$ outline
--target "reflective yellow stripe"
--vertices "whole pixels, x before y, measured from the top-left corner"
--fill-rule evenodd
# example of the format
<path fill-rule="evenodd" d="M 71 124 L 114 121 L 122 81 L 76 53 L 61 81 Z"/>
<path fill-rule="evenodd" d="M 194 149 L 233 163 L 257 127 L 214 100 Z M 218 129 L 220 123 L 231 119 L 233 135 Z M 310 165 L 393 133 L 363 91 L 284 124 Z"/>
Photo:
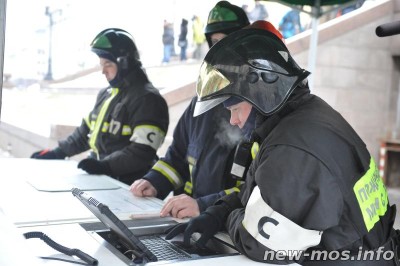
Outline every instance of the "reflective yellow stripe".
<path fill-rule="evenodd" d="M 228 189 L 224 190 L 224 191 L 226 194 L 230 194 L 236 192 L 240 192 L 240 189 L 236 187 L 235 187 Z"/>
<path fill-rule="evenodd" d="M 235 185 L 237 188 L 241 186 L 241 185 L 245 183 L 245 182 L 241 180 L 237 180 L 239 181 L 236 181 L 236 185 Z"/>
<path fill-rule="evenodd" d="M 86 117 L 82 119 L 85 121 L 85 122 L 88 128 L 91 129 L 91 124 L 89 115 Z"/>
<path fill-rule="evenodd" d="M 187 156 L 187 160 L 189 164 L 190 181 L 188 181 L 186 182 L 184 190 L 186 193 L 187 194 L 191 195 L 192 194 L 193 186 L 192 184 L 193 180 L 192 175 L 193 169 L 196 164 L 197 160 L 193 157 L 191 156 Z"/>
<path fill-rule="evenodd" d="M 251 152 L 252 157 L 253 161 L 256 156 L 259 150 L 259 144 L 256 142 L 254 142 L 252 146 L 251 151 Z"/>
<path fill-rule="evenodd" d="M 191 195 L 192 193 L 192 183 L 188 181 L 185 183 L 184 191 L 188 194 Z"/>
<path fill-rule="evenodd" d="M 380 219 L 380 216 L 382 216 L 386 213 L 387 209 L 388 199 L 388 195 L 384 184 L 381 177 L 379 176 L 379 172 L 373 159 L 371 157 L 370 162 L 369 169 L 356 183 L 353 188 L 355 194 L 360 207 L 367 230 L 370 231 L 374 226 Z"/>
<path fill-rule="evenodd" d="M 90 146 L 93 151 L 98 155 L 98 150 L 96 146 L 96 141 L 101 128 L 102 123 L 104 119 L 104 117 L 112 99 L 118 94 L 119 90 L 118 88 L 112 88 L 111 92 L 111 96 L 104 102 L 97 117 L 93 131 L 90 136 L 89 143 Z"/>
<path fill-rule="evenodd" d="M 195 158 L 191 156 L 187 156 L 187 160 L 189 164 L 193 166 L 196 165 L 196 159 Z"/>
<path fill-rule="evenodd" d="M 122 131 L 122 135 L 127 136 L 125 135 L 130 135 L 132 134 L 132 130 L 130 126 L 128 125 L 123 125 Z"/>
<path fill-rule="evenodd" d="M 108 122 L 104 122 L 102 128 L 102 132 L 105 133 L 108 131 L 109 127 L 109 123 Z"/>
<path fill-rule="evenodd" d="M 165 162 L 160 160 L 156 162 L 156 164 L 151 168 L 154 170 L 158 171 L 168 179 L 175 189 L 177 189 L 183 185 L 183 181 L 182 179 L 176 170 L 171 166 Z"/>

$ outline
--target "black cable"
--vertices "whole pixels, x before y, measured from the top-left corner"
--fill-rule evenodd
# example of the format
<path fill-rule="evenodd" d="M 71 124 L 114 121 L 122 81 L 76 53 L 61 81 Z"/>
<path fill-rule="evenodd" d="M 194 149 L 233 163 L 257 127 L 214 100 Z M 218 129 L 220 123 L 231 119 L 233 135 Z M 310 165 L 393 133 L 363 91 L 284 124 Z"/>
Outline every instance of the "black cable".
<path fill-rule="evenodd" d="M 33 231 L 35 232 L 28 232 L 23 234 L 26 239 L 35 238 L 39 238 L 41 239 L 47 244 L 54 249 L 60 252 L 70 256 L 76 256 L 87 263 L 89 265 L 98 265 L 98 261 L 94 258 L 78 249 L 71 249 L 61 245 L 57 243 L 51 239 L 45 234 L 42 232 L 37 232 Z"/>

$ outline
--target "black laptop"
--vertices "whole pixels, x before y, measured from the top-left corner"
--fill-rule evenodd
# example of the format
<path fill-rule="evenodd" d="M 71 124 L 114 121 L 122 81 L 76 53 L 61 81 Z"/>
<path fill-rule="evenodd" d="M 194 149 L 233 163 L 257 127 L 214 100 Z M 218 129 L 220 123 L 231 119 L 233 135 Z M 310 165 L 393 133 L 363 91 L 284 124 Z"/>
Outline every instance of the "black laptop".
<path fill-rule="evenodd" d="M 108 206 L 100 202 L 86 193 L 77 188 L 72 188 L 72 194 L 82 202 L 109 230 L 98 234 L 108 242 L 135 264 L 141 264 L 150 262 L 165 261 L 188 260 L 206 257 L 220 256 L 227 253 L 232 254 L 239 254 L 229 245 L 225 248 L 218 248 L 214 249 L 206 248 L 198 248 L 195 244 L 188 247 L 184 245 L 182 241 L 168 241 L 163 238 L 163 234 L 158 232 L 151 234 L 143 235 L 139 237 L 134 234 L 132 230 L 111 211 Z"/>

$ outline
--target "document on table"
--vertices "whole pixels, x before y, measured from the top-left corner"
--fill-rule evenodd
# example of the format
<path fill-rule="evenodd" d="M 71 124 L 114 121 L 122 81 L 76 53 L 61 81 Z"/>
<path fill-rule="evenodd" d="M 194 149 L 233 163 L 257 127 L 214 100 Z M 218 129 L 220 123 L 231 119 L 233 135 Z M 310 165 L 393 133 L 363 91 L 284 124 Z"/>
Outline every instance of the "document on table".
<path fill-rule="evenodd" d="M 7 158 L 0 160 L 0 172 L 7 185 L 0 186 L 0 206 L 9 217 L 17 224 L 36 224 L 59 223 L 70 221 L 97 220 L 94 215 L 77 200 L 71 192 L 71 188 L 75 187 L 85 190 L 96 199 L 110 207 L 120 219 L 131 219 L 131 215 L 140 215 L 150 217 L 158 216 L 164 203 L 161 199 L 135 197 L 129 190 L 127 185 L 106 176 L 87 175 L 77 168 L 77 162 L 65 160 L 41 160 L 33 159 Z"/>
<path fill-rule="evenodd" d="M 43 160 L 23 158 L 4 158 L 0 160 L 0 170 L 4 176 L 6 173 L 13 179 L 24 180 L 33 187 L 39 191 L 56 192 L 63 192 L 70 191 L 73 187 L 77 187 L 83 190 L 97 190 L 116 189 L 120 188 L 117 182 L 113 182 L 113 179 L 105 175 L 91 175 L 82 170 L 77 168 L 77 161 L 69 160 Z"/>

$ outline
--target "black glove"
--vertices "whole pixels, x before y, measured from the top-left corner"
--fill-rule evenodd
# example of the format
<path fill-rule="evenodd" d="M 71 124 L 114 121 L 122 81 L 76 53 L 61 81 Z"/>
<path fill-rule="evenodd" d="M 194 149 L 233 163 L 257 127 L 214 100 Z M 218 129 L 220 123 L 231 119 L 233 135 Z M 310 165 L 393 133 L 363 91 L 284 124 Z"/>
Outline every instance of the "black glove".
<path fill-rule="evenodd" d="M 111 176 L 111 172 L 112 172 L 110 167 L 106 161 L 100 161 L 95 159 L 89 158 L 88 159 L 84 159 L 81 161 L 79 163 L 77 167 L 85 171 L 90 174 L 98 174 L 98 175 L 102 174 Z"/>
<path fill-rule="evenodd" d="M 32 154 L 30 158 L 39 159 L 65 159 L 65 158 L 67 155 L 58 147 L 52 150 L 48 149 L 47 149 L 36 152 Z"/>
<path fill-rule="evenodd" d="M 207 210 L 202 213 L 198 216 L 194 218 L 190 219 L 190 221 L 186 223 L 182 223 L 175 226 L 168 231 L 165 239 L 169 240 L 182 233 L 184 234 L 184 245 L 189 247 L 190 243 L 190 238 L 193 233 L 197 232 L 201 233 L 201 237 L 197 240 L 196 245 L 202 248 L 204 248 L 208 240 L 212 237 L 218 232 L 223 229 L 224 222 L 229 212 L 225 205 L 214 205 L 207 208 Z"/>

